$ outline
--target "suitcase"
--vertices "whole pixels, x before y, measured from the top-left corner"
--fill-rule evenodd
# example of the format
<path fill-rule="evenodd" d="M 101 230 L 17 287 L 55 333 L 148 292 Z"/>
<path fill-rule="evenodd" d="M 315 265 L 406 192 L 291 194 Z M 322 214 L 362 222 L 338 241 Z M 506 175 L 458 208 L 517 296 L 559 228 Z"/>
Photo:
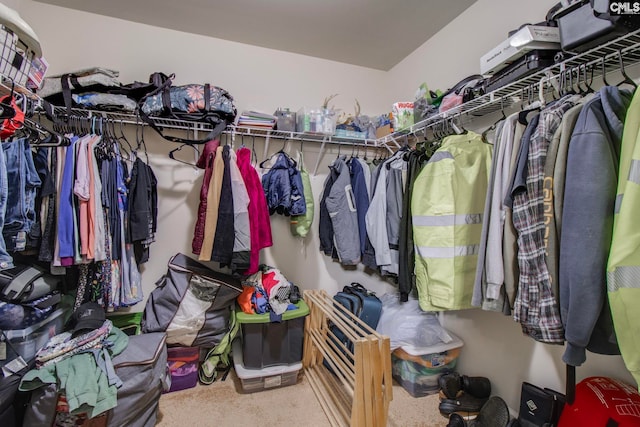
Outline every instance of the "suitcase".
<path fill-rule="evenodd" d="M 343 287 L 343 291 L 339 292 L 334 296 L 334 300 L 356 316 L 370 327 L 375 330 L 378 324 L 382 311 L 382 302 L 374 293 L 369 291 L 362 285 L 354 282 L 351 285 Z M 351 350 L 353 349 L 353 343 L 345 337 L 341 331 L 333 325 L 331 328 L 336 337 L 341 341 Z"/>
<path fill-rule="evenodd" d="M 91 425 L 102 424 L 115 427 L 150 427 L 155 426 L 158 413 L 160 397 L 163 391 L 169 388 L 170 376 L 167 363 L 166 333 L 149 333 L 129 337 L 129 342 L 126 349 L 112 360 L 116 373 L 123 383 L 117 393 L 117 406 L 106 412 L 92 419 L 84 419 L 78 415 L 74 425 L 87 427 Z M 31 397 L 30 404 L 26 412 L 23 426 L 29 427 L 51 426 L 60 414 L 56 413 L 59 401 L 55 384 L 33 390 Z M 65 420 L 69 420 L 68 415 Z"/>

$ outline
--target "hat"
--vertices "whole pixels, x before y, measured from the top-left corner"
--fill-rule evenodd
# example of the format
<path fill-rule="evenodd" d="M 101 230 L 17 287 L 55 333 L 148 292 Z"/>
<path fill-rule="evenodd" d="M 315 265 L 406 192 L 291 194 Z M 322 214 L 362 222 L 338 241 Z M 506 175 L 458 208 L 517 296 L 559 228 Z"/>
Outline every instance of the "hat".
<path fill-rule="evenodd" d="M 99 329 L 103 325 L 106 319 L 105 313 L 102 306 L 94 302 L 88 302 L 79 306 L 74 312 L 71 317 L 72 332 L 75 336 L 79 331 Z"/>

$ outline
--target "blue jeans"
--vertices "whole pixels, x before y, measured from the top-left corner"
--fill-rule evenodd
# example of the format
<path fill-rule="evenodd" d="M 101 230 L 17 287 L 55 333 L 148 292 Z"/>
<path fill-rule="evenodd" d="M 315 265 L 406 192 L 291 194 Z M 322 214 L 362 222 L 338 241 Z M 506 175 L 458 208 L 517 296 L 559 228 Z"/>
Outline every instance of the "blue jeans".
<path fill-rule="evenodd" d="M 3 153 L 3 144 L 0 142 L 0 232 L 3 228 L 8 196 L 7 171 L 5 157 Z M 13 258 L 8 254 L 4 238 L 0 238 L 0 270 L 8 269 L 14 267 L 13 262 Z"/>
<path fill-rule="evenodd" d="M 36 221 L 35 202 L 37 189 L 42 184 L 35 168 L 30 146 L 26 137 L 2 143 L 6 162 L 7 176 L 7 182 L 12 183 L 8 188 L 6 214 L 4 222 L 3 234 L 7 248 L 11 250 L 21 251 L 25 249 L 26 238 Z"/>

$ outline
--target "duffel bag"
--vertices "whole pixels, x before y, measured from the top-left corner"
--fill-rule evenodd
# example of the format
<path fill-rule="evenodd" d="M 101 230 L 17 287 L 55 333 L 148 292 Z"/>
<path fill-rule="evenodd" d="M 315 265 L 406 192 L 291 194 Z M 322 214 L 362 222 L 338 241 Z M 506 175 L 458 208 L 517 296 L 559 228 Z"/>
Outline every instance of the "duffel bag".
<path fill-rule="evenodd" d="M 112 359 L 116 375 L 124 382 L 117 392 L 117 406 L 95 417 L 95 425 L 105 425 L 109 427 L 151 427 L 156 425 L 161 393 L 169 389 L 170 375 L 167 364 L 167 348 L 165 342 L 165 333 L 154 333 L 131 336 L 126 349 Z M 23 427 L 32 427 L 57 425 L 63 420 L 71 425 L 81 425 L 87 416 L 58 413 L 58 409 L 64 407 L 63 401 L 59 395 L 55 383 L 32 390 L 29 406 L 26 411 Z"/>
<path fill-rule="evenodd" d="M 140 100 L 138 111 L 141 118 L 152 128 L 164 138 L 172 142 L 191 144 L 203 144 L 213 139 L 223 132 L 226 127 L 235 120 L 237 112 L 233 102 L 233 98 L 229 92 L 220 87 L 208 84 L 191 84 L 179 86 L 172 86 L 173 73 L 169 78 L 165 80 L 157 88 L 149 93 Z M 203 139 L 197 140 L 187 139 L 165 134 L 161 128 L 157 126 L 152 117 L 162 117 L 190 121 L 202 122 L 210 125 L 212 129 Z M 150 76 L 150 83 L 164 80 L 155 77 L 159 74 L 166 78 L 165 74 L 155 73 Z"/>
<path fill-rule="evenodd" d="M 216 346 L 230 329 L 230 319 L 235 303 L 235 299 L 243 291 L 239 280 L 231 276 L 215 271 L 180 253 L 169 260 L 167 273 L 156 283 L 157 287 L 149 295 L 143 314 L 141 325 L 143 333 L 154 332 L 167 332 L 167 345 L 198 346 L 204 349 L 210 349 Z"/>
<path fill-rule="evenodd" d="M 12 303 L 22 303 L 35 300 L 50 294 L 58 289 L 61 281 L 59 277 L 46 274 L 43 270 L 34 266 L 16 264 L 14 268 L 4 270 L 0 271 L 0 299 Z"/>

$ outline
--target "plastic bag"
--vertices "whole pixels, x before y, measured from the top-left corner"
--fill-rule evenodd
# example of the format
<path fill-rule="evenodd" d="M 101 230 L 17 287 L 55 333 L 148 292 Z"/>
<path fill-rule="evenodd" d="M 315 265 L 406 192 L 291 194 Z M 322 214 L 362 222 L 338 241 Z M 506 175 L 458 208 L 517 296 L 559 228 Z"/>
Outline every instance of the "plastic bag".
<path fill-rule="evenodd" d="M 382 313 L 376 331 L 381 334 L 390 337 L 391 350 L 407 345 L 422 348 L 452 342 L 453 338 L 440 324 L 436 313 L 426 312 L 420 309 L 417 299 L 410 297 L 406 303 L 400 303 L 398 294 L 387 293 L 380 298 L 382 302 Z"/>

